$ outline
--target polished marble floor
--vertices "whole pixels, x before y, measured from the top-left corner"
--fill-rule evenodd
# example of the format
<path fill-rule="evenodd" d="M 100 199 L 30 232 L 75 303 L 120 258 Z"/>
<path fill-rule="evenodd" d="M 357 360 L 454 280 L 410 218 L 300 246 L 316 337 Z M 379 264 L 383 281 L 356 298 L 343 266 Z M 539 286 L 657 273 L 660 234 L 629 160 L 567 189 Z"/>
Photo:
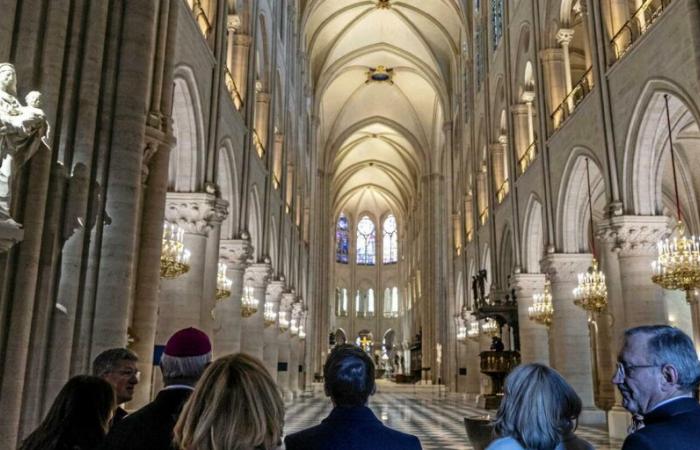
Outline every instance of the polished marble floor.
<path fill-rule="evenodd" d="M 379 382 L 377 394 L 370 399 L 370 407 L 387 426 L 418 436 L 424 449 L 450 449 L 473 450 L 466 437 L 463 421 L 463 416 L 488 414 L 486 411 L 475 408 L 459 395 L 439 392 L 437 387 L 416 387 Z M 314 395 L 303 396 L 288 405 L 285 422 L 285 430 L 287 434 L 318 424 L 330 411 L 330 403 L 318 390 Z M 612 450 L 621 448 L 621 441 L 608 439 L 607 433 L 601 430 L 587 427 L 579 427 L 576 434 L 592 443 L 597 450 Z"/>

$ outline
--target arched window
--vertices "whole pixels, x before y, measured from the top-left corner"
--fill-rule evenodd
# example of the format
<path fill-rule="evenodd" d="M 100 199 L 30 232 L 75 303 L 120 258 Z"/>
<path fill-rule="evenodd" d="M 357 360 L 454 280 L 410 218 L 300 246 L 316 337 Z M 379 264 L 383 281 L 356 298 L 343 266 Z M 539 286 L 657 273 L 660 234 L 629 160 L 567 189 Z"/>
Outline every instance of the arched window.
<path fill-rule="evenodd" d="M 346 288 L 336 288 L 336 293 L 337 315 L 339 317 L 346 317 L 348 314 L 348 293 Z"/>
<path fill-rule="evenodd" d="M 396 263 L 398 260 L 398 236 L 396 219 L 394 215 L 389 215 L 385 220 L 383 224 L 383 263 L 386 264 Z"/>
<path fill-rule="evenodd" d="M 398 300 L 398 290 L 397 286 L 392 288 L 386 288 L 384 292 L 384 310 L 383 314 L 385 318 L 394 318 L 398 317 L 399 313 Z"/>
<path fill-rule="evenodd" d="M 346 216 L 342 213 L 341 213 L 337 222 L 336 229 L 336 262 L 346 264 L 349 262 L 349 222 Z"/>
<path fill-rule="evenodd" d="M 366 317 L 374 317 L 375 312 L 375 308 L 374 289 L 370 288 L 367 293 L 367 304 Z"/>
<path fill-rule="evenodd" d="M 392 289 L 392 293 L 391 308 L 392 312 L 394 312 L 396 316 L 398 316 L 399 310 L 399 308 L 398 287 L 394 286 Z"/>
<path fill-rule="evenodd" d="M 357 229 L 357 265 L 372 265 L 376 264 L 375 246 L 376 235 L 375 226 L 371 219 L 367 216 L 365 216 L 358 222 Z"/>
<path fill-rule="evenodd" d="M 361 317 L 362 313 L 361 297 L 360 290 L 356 290 L 355 303 L 355 313 L 356 317 Z"/>
<path fill-rule="evenodd" d="M 491 12 L 492 34 L 492 45 L 494 51 L 497 48 L 499 44 L 503 34 L 503 0 L 491 0 Z"/>

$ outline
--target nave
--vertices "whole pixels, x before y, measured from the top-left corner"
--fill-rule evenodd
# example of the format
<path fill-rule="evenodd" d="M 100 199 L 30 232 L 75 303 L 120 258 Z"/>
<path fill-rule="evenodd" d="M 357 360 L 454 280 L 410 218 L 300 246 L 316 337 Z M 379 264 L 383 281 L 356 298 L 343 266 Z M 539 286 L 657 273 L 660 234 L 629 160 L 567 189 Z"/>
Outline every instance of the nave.
<path fill-rule="evenodd" d="M 377 381 L 377 393 L 370 398 L 369 405 L 377 417 L 390 427 L 417 436 L 425 450 L 473 450 L 467 439 L 463 422 L 464 416 L 474 416 L 493 415 L 495 411 L 488 411 L 477 408 L 461 394 L 445 392 L 441 386 L 430 386 L 402 385 L 384 380 Z M 285 426 L 285 434 L 290 434 L 312 426 L 316 425 L 328 415 L 332 409 L 330 400 L 323 395 L 323 387 L 315 383 L 313 391 L 303 395 L 286 405 Z M 579 426 L 575 434 L 593 444 L 597 450 L 610 450 L 622 448 L 622 440 L 611 439 L 605 431 L 598 428 Z"/>

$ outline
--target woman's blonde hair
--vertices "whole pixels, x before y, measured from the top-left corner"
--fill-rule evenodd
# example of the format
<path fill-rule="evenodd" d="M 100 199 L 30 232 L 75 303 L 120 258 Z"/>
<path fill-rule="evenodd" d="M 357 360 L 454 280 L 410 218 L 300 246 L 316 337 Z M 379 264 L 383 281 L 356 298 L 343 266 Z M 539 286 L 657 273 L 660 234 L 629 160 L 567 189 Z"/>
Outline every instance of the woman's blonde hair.
<path fill-rule="evenodd" d="M 528 364 L 519 366 L 507 377 L 504 388 L 504 397 L 496 416 L 495 429 L 499 436 L 507 436 L 517 440 L 522 446 L 529 450 L 553 450 L 565 435 L 573 431 L 582 408 L 580 397 L 558 372 L 542 364 Z"/>
<path fill-rule="evenodd" d="M 185 405 L 174 430 L 176 443 L 181 449 L 194 450 L 230 450 L 273 449 L 280 445 L 283 431 L 284 413 L 284 404 L 277 386 L 262 363 L 256 358 L 240 353 L 223 357 L 213 362 L 207 369 L 198 383 L 193 394 Z"/>

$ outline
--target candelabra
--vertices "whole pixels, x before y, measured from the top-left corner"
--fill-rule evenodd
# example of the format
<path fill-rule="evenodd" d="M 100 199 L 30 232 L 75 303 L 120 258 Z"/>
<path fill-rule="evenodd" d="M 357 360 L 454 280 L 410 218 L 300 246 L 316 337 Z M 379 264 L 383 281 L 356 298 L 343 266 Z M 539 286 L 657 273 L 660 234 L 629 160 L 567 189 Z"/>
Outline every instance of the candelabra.
<path fill-rule="evenodd" d="M 231 279 L 227 277 L 227 263 L 219 261 L 218 266 L 217 278 L 216 299 L 221 300 L 227 298 L 231 295 L 232 281 Z"/>
<path fill-rule="evenodd" d="M 478 321 L 475 320 L 470 323 L 470 327 L 467 331 L 467 335 L 469 339 L 476 341 L 480 340 L 479 339 L 480 333 L 480 327 Z"/>
<path fill-rule="evenodd" d="M 544 293 L 536 293 L 533 297 L 533 305 L 528 308 L 528 315 L 529 319 L 543 325 L 548 327 L 551 325 L 553 317 L 553 307 L 552 298 L 549 281 L 545 281 Z"/>
<path fill-rule="evenodd" d="M 486 335 L 491 336 L 499 336 L 500 334 L 500 328 L 496 320 L 488 320 L 488 318 L 482 326 L 482 330 Z"/>
<path fill-rule="evenodd" d="M 685 227 L 682 220 L 677 182 L 677 178 L 668 100 L 668 94 L 664 94 L 667 126 L 669 138 L 677 217 L 678 223 L 675 230 L 676 236 L 671 240 L 667 239 L 658 243 L 658 257 L 652 264 L 652 281 L 665 289 L 685 291 L 687 301 L 690 305 L 698 301 L 693 294 L 695 290 L 700 287 L 700 244 L 695 236 L 687 237 L 685 233 Z"/>
<path fill-rule="evenodd" d="M 586 157 L 586 170 L 589 208 L 589 226 L 591 234 L 591 248 L 593 255 L 592 263 L 587 272 L 578 274 L 578 286 L 573 290 L 574 300 L 574 304 L 590 312 L 602 312 L 607 306 L 607 290 L 604 273 L 598 270 L 598 263 L 595 257 L 595 238 L 593 234 L 594 229 L 593 222 L 591 187 L 589 169 L 589 161 Z"/>
<path fill-rule="evenodd" d="M 279 329 L 281 333 L 282 333 L 286 332 L 289 328 L 290 324 L 290 320 L 287 317 L 287 311 L 280 311 L 279 314 Z"/>
<path fill-rule="evenodd" d="M 242 317 L 246 318 L 251 316 L 257 312 L 259 303 L 259 300 L 254 297 L 254 288 L 251 286 L 245 286 L 243 290 L 241 312 Z"/>
<path fill-rule="evenodd" d="M 264 308 L 264 324 L 266 328 L 275 324 L 277 320 L 277 313 L 274 309 L 275 305 L 272 303 L 265 303 Z"/>
<path fill-rule="evenodd" d="M 189 269 L 190 251 L 184 247 L 184 231 L 176 225 L 165 222 L 163 230 L 161 255 L 160 262 L 160 274 L 161 278 L 170 279 L 176 278 L 186 273 Z"/>
<path fill-rule="evenodd" d="M 461 343 L 465 343 L 467 338 L 467 327 L 464 325 L 460 324 L 457 329 L 456 336 L 457 341 Z"/>
<path fill-rule="evenodd" d="M 291 336 L 297 336 L 299 332 L 299 328 L 298 319 L 293 317 L 290 322 L 290 332 Z"/>

